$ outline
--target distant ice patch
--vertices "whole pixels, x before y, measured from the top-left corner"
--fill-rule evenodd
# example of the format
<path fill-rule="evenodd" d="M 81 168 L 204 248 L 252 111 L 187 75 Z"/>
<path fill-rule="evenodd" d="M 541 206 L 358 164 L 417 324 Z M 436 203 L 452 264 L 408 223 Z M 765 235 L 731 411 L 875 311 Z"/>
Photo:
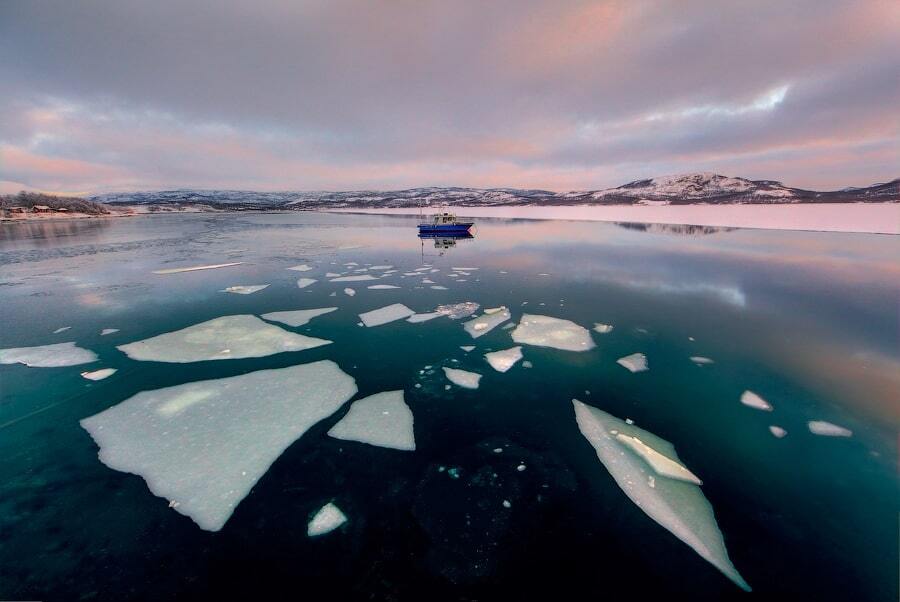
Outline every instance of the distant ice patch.
<path fill-rule="evenodd" d="M 344 276 L 331 279 L 330 282 L 355 282 L 377 280 L 378 278 L 374 276 L 367 274 L 359 275 Z"/>
<path fill-rule="evenodd" d="M 58 334 L 67 331 L 71 329 L 71 326 L 64 326 L 66 327 L 62 327 L 58 328 L 51 333 L 53 334 Z"/>
<path fill-rule="evenodd" d="M 412 316 L 415 312 L 404 305 L 398 303 L 360 314 L 359 316 L 365 326 L 372 327 L 381 325 Z"/>
<path fill-rule="evenodd" d="M 302 264 L 287 268 L 289 270 L 298 271 L 303 272 L 312 270 L 313 268 L 306 264 Z"/>
<path fill-rule="evenodd" d="M 78 365 L 93 362 L 98 359 L 97 355 L 92 351 L 78 347 L 74 341 L 55 344 L 30 347 L 0 349 L 0 364 L 9 364 L 20 363 L 30 367 L 61 367 Z"/>
<path fill-rule="evenodd" d="M 354 289 L 350 288 L 346 288 L 342 291 L 348 296 L 353 296 L 357 293 L 356 292 Z"/>
<path fill-rule="evenodd" d="M 366 288 L 376 290 L 381 290 L 398 289 L 402 287 L 394 285 L 378 284 L 380 285 L 371 285 Z"/>
<path fill-rule="evenodd" d="M 606 334 L 613 331 L 614 327 L 612 325 L 600 323 L 594 323 L 593 330 L 598 333 L 602 334 Z"/>
<path fill-rule="evenodd" d="M 444 286 L 440 285 L 433 285 L 429 287 L 434 290 L 448 290 L 448 288 Z"/>
<path fill-rule="evenodd" d="M 466 302 L 451 304 L 440 305 L 434 310 L 437 312 L 447 316 L 451 319 L 460 319 L 472 315 L 481 306 L 475 302 L 468 301 Z"/>
<path fill-rule="evenodd" d="M 475 346 L 471 345 L 466 345 L 468 346 L 460 346 L 460 350 L 461 349 L 465 352 L 470 352 L 475 349 Z"/>
<path fill-rule="evenodd" d="M 484 356 L 492 368 L 499 372 L 504 373 L 514 366 L 523 357 L 521 349 L 521 346 L 516 346 L 509 349 L 488 353 L 487 352 Z"/>
<path fill-rule="evenodd" d="M 511 333 L 513 340 L 517 343 L 547 347 L 570 351 L 588 351 L 595 346 L 588 330 L 583 327 L 568 320 L 541 315 L 529 314 L 524 314 L 518 325 Z"/>
<path fill-rule="evenodd" d="M 511 315 L 509 311 L 505 306 L 492 313 L 480 316 L 469 321 L 464 324 L 464 328 L 473 338 L 477 338 L 487 333 L 504 322 L 510 319 Z"/>
<path fill-rule="evenodd" d="M 326 307 L 328 308 L 310 309 L 289 311 L 273 312 L 262 314 L 261 317 L 266 320 L 279 322 L 292 327 L 297 327 L 305 325 L 314 318 L 337 310 L 337 307 Z"/>
<path fill-rule="evenodd" d="M 787 435 L 787 431 L 782 427 L 773 425 L 774 426 L 769 426 L 769 430 L 773 436 L 780 439 Z"/>
<path fill-rule="evenodd" d="M 100 370 L 83 372 L 80 374 L 83 378 L 94 381 L 98 381 L 107 378 L 116 372 L 117 372 L 117 369 L 111 368 L 98 369 Z"/>
<path fill-rule="evenodd" d="M 740 400 L 742 404 L 752 408 L 764 411 L 772 411 L 773 407 L 765 400 L 760 396 L 754 392 L 747 390 L 741 394 Z"/>
<path fill-rule="evenodd" d="M 160 275 L 172 274 L 197 271 L 203 270 L 214 269 L 229 267 L 241 265 L 245 262 L 232 262 L 228 263 L 207 265 L 178 268 L 171 268 L 158 270 L 154 270 L 152 273 Z"/>
<path fill-rule="evenodd" d="M 413 323 L 419 323 L 428 321 L 438 317 L 441 317 L 443 314 L 436 312 L 432 312 L 428 313 L 418 313 L 411 316 L 407 320 L 408 322 Z"/>
<path fill-rule="evenodd" d="M 645 354 L 641 353 L 635 353 L 621 358 L 617 360 L 618 364 L 624 367 L 633 373 L 635 373 L 649 370 L 648 362 Z"/>
<path fill-rule="evenodd" d="M 314 537 L 326 534 L 336 529 L 348 521 L 346 516 L 334 503 L 329 503 L 319 509 L 308 524 L 307 533 L 308 537 Z"/>
<path fill-rule="evenodd" d="M 106 336 L 114 333 L 119 332 L 119 329 L 113 328 L 106 328 L 101 330 L 100 335 L 102 336 Z"/>
<path fill-rule="evenodd" d="M 224 292 L 238 294 L 246 295 L 254 293 L 263 290 L 270 285 L 266 284 L 264 285 L 243 285 L 231 286 L 221 290 L 220 292 Z"/>
<path fill-rule="evenodd" d="M 810 432 L 816 435 L 834 437 L 851 437 L 853 433 L 848 429 L 826 421 L 810 421 L 808 424 L 808 428 Z"/>
<path fill-rule="evenodd" d="M 308 278 L 299 278 L 296 283 L 297 287 L 301 289 L 305 288 L 313 284 L 318 281 L 316 279 Z"/>
<path fill-rule="evenodd" d="M 443 370 L 448 380 L 454 384 L 461 387 L 471 389 L 477 389 L 482 375 L 477 373 L 452 368 L 444 367 Z"/>
<path fill-rule="evenodd" d="M 353 402 L 347 414 L 328 431 L 328 435 L 338 439 L 362 442 L 372 445 L 401 450 L 416 450 L 413 425 L 413 414 L 405 402 L 402 389 L 379 393 Z"/>
<path fill-rule="evenodd" d="M 690 359 L 692 362 L 698 365 L 706 365 L 713 364 L 715 361 L 710 358 L 702 356 L 691 356 Z"/>

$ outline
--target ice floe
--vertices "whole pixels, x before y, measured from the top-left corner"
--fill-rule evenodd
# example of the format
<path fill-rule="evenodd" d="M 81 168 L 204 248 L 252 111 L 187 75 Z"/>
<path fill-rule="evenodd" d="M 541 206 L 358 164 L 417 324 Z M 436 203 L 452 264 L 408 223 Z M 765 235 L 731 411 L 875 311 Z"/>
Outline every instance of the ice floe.
<path fill-rule="evenodd" d="M 232 262 L 228 263 L 207 265 L 178 268 L 171 268 L 158 270 L 154 270 L 152 273 L 160 275 L 172 274 L 220 268 L 230 267 L 244 264 L 244 262 Z"/>
<path fill-rule="evenodd" d="M 101 330 L 100 335 L 103 336 L 109 335 L 114 333 L 119 332 L 119 329 L 113 328 L 106 328 Z"/>
<path fill-rule="evenodd" d="M 469 321 L 464 324 L 464 328 L 473 338 L 477 338 L 487 333 L 504 322 L 510 319 L 511 315 L 507 308 L 503 307 L 500 310 L 493 313 L 480 316 Z"/>
<path fill-rule="evenodd" d="M 778 438 L 782 438 L 786 436 L 788 432 L 783 428 L 778 426 L 769 426 L 769 430 L 774 437 Z"/>
<path fill-rule="evenodd" d="M 460 350 L 461 349 L 465 352 L 470 352 L 475 349 L 475 346 L 471 345 L 466 345 L 468 346 L 460 346 Z"/>
<path fill-rule="evenodd" d="M 478 270 L 480 268 L 474 267 L 452 267 L 450 268 L 454 271 L 458 271 L 469 272 Z"/>
<path fill-rule="evenodd" d="M 521 346 L 516 346 L 509 349 L 484 354 L 484 356 L 493 369 L 499 372 L 504 373 L 514 366 L 523 356 L 521 350 Z"/>
<path fill-rule="evenodd" d="M 94 381 L 98 381 L 107 378 L 116 372 L 117 372 L 117 369 L 111 368 L 98 369 L 100 370 L 83 372 L 80 374 L 83 378 Z"/>
<path fill-rule="evenodd" d="M 614 327 L 612 325 L 601 323 L 594 323 L 593 330 L 598 333 L 602 334 L 606 334 L 613 331 Z"/>
<path fill-rule="evenodd" d="M 367 287 L 368 289 L 377 290 L 382 290 L 397 289 L 401 288 L 401 287 L 394 285 L 389 285 L 381 284 L 379 285 L 371 285 Z"/>
<path fill-rule="evenodd" d="M 347 414 L 328 431 L 328 435 L 338 439 L 356 441 L 382 447 L 403 450 L 415 450 L 415 443 L 412 412 L 405 402 L 402 389 L 379 393 L 353 402 Z"/>
<path fill-rule="evenodd" d="M 441 285 L 433 285 L 429 287 L 434 290 L 448 290 L 448 288 Z"/>
<path fill-rule="evenodd" d="M 702 486 L 702 481 L 693 473 L 681 464 L 664 455 L 647 445 L 638 438 L 626 435 L 620 432 L 615 435 L 616 439 L 646 461 L 649 466 L 659 475 L 692 483 Z"/>
<path fill-rule="evenodd" d="M 454 384 L 461 387 L 471 389 L 477 389 L 482 375 L 477 373 L 447 367 L 443 367 L 443 370 L 448 380 Z"/>
<path fill-rule="evenodd" d="M 475 302 L 468 301 L 466 302 L 451 304 L 440 305 L 434 310 L 437 312 L 447 316 L 451 319 L 460 319 L 472 315 L 481 306 Z"/>
<path fill-rule="evenodd" d="M 418 313 L 411 316 L 407 319 L 408 322 L 413 323 L 419 323 L 428 321 L 438 317 L 440 317 L 444 314 L 437 312 L 432 312 L 428 313 Z"/>
<path fill-rule="evenodd" d="M 71 326 L 64 326 L 66 327 L 62 327 L 58 328 L 51 333 L 53 334 L 58 334 L 67 331 L 71 329 Z"/>
<path fill-rule="evenodd" d="M 808 424 L 808 428 L 812 434 L 823 436 L 838 437 L 852 437 L 852 431 L 838 425 L 825 421 L 810 421 Z"/>
<path fill-rule="evenodd" d="M 742 404 L 752 408 L 764 411 L 772 411 L 773 407 L 765 400 L 760 396 L 752 391 L 746 390 L 741 395 L 740 400 Z"/>
<path fill-rule="evenodd" d="M 710 358 L 702 356 L 691 356 L 690 359 L 692 362 L 698 365 L 704 365 L 713 364 L 715 361 Z"/>
<path fill-rule="evenodd" d="M 365 326 L 372 327 L 381 325 L 412 316 L 415 312 L 404 305 L 398 303 L 360 314 L 359 316 Z"/>
<path fill-rule="evenodd" d="M 97 355 L 92 351 L 78 347 L 75 342 L 66 342 L 57 344 L 29 347 L 0 349 L 0 364 L 9 364 L 20 363 L 30 367 L 61 367 L 78 365 L 97 361 Z"/>
<path fill-rule="evenodd" d="M 355 282 L 377 280 L 378 278 L 374 276 L 367 274 L 359 275 L 343 276 L 331 279 L 330 282 Z"/>
<path fill-rule="evenodd" d="M 308 278 L 301 278 L 297 280 L 296 284 L 298 288 L 302 289 L 313 284 L 318 281 L 316 279 Z"/>
<path fill-rule="evenodd" d="M 232 293 L 245 295 L 254 293 L 263 290 L 270 285 L 266 284 L 264 285 L 245 285 L 231 286 L 221 290 L 220 292 Z"/>
<path fill-rule="evenodd" d="M 346 516 L 334 503 L 328 503 L 316 512 L 312 519 L 308 523 L 307 534 L 310 538 L 326 534 L 336 529 L 348 521 Z"/>
<path fill-rule="evenodd" d="M 325 275 L 326 278 L 336 278 L 342 276 L 342 274 L 341 273 L 327 272 Z"/>
<path fill-rule="evenodd" d="M 749 592 L 750 588 L 729 559 L 722 534 L 719 529 L 711 506 L 696 483 L 659 475 L 644 457 L 622 442 L 618 435 L 639 440 L 650 449 L 678 465 L 682 465 L 671 443 L 598 409 L 588 406 L 577 400 L 573 401 L 578 428 L 594 448 L 600 460 L 625 494 L 652 519 L 693 549 L 741 588 Z"/>
<path fill-rule="evenodd" d="M 218 360 L 268 356 L 279 352 L 304 350 L 331 343 L 331 341 L 289 332 L 251 315 L 235 315 L 220 317 L 179 330 L 116 347 L 134 360 L 182 363 L 210 360 Z"/>
<path fill-rule="evenodd" d="M 357 293 L 356 292 L 354 289 L 350 288 L 346 288 L 342 291 L 348 296 L 353 296 Z"/>
<path fill-rule="evenodd" d="M 372 270 L 389 270 L 393 268 L 393 266 L 391 265 L 374 265 L 369 268 Z"/>
<path fill-rule="evenodd" d="M 313 268 L 306 264 L 302 264 L 287 268 L 288 270 L 299 271 L 303 272 L 312 270 Z"/>
<path fill-rule="evenodd" d="M 190 383 L 136 394 L 127 400 L 80 422 L 100 447 L 99 460 L 113 469 L 142 476 L 153 494 L 169 500 L 176 511 L 189 517 L 205 530 L 217 531 L 225 524 L 235 508 L 283 451 L 315 424 L 334 413 L 357 392 L 356 382 L 332 361 L 324 361 L 272 370 L 262 370 L 238 376 Z"/>
<path fill-rule="evenodd" d="M 586 351 L 591 349 L 595 346 L 588 330 L 568 320 L 541 315 L 529 314 L 524 314 L 517 327 L 512 331 L 511 336 L 515 342 L 537 346 L 550 347 L 562 350 L 573 351 Z"/>
<path fill-rule="evenodd" d="M 326 307 L 328 308 L 310 309 L 289 311 L 273 312 L 262 314 L 261 317 L 266 320 L 279 322 L 294 327 L 302 326 L 308 323 L 311 319 L 337 310 L 337 307 Z"/>
<path fill-rule="evenodd" d="M 633 373 L 635 373 L 649 370 L 648 362 L 645 354 L 641 353 L 634 353 L 617 360 L 617 364 L 621 365 Z"/>

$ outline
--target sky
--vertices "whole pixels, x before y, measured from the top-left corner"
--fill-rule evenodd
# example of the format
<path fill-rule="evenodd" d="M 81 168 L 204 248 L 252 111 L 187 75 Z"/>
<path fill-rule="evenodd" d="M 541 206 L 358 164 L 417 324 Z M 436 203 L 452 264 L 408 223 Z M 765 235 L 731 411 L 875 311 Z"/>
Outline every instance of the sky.
<path fill-rule="evenodd" d="M 221 188 L 255 190 L 346 190 L 446 186 L 537 188 L 560 191 L 605 188 L 648 177 L 701 170 L 824 191 L 887 181 L 900 176 L 900 6 L 896 0 L 575 1 L 281 0 L 0 0 L 0 193 L 25 188 L 72 193 L 183 188 Z"/>

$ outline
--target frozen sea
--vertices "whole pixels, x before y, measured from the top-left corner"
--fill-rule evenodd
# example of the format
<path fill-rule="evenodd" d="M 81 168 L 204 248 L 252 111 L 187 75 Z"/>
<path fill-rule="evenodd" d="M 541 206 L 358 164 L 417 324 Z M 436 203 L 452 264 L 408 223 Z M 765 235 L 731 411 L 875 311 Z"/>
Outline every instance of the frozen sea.
<path fill-rule="evenodd" d="M 900 359 L 897 304 L 900 293 L 900 236 L 481 217 L 473 240 L 418 240 L 415 217 L 313 213 L 149 215 L 147 217 L 0 224 L 0 599 L 78 600 L 213 599 L 453 600 L 601 599 L 727 600 L 731 599 L 896 600 L 898 595 L 897 428 L 900 420 Z"/>

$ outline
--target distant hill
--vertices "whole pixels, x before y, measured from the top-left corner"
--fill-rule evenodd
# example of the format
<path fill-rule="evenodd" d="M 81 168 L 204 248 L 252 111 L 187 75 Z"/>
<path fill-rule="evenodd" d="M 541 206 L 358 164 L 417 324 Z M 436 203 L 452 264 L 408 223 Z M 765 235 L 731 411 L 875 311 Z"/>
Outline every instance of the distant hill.
<path fill-rule="evenodd" d="M 900 178 L 866 187 L 821 192 L 789 187 L 777 181 L 765 180 L 752 180 L 709 173 L 691 173 L 636 181 L 614 188 L 591 191 L 554 192 L 534 189 L 435 187 L 416 188 L 396 191 L 298 192 L 262 192 L 223 190 L 174 190 L 150 192 L 109 193 L 91 197 L 94 201 L 113 204 L 164 206 L 170 209 L 200 208 L 208 210 L 310 210 L 336 208 L 389 208 L 451 206 L 607 205 L 765 204 L 810 203 L 900 202 Z"/>
<path fill-rule="evenodd" d="M 7 211 L 12 208 L 22 208 L 33 211 L 35 207 L 45 207 L 54 212 L 68 212 L 91 215 L 100 215 L 110 213 L 110 208 L 104 204 L 96 201 L 78 197 L 60 196 L 34 192 L 22 191 L 16 194 L 0 195 L 0 210 Z"/>

